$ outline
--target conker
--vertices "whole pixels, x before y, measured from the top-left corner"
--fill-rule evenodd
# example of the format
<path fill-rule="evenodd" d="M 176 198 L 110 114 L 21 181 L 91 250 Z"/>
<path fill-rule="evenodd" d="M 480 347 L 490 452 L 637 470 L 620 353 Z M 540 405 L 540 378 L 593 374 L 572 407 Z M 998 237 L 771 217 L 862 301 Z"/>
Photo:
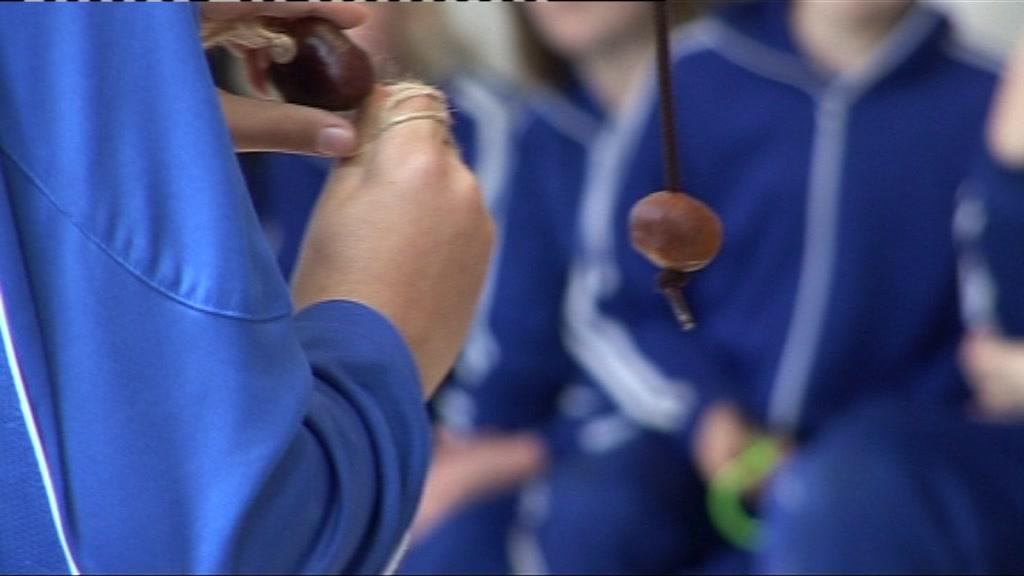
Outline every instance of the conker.
<path fill-rule="evenodd" d="M 296 55 L 291 61 L 284 63 L 272 63 L 268 71 L 270 79 L 287 102 L 334 111 L 345 111 L 357 108 L 373 90 L 375 79 L 372 63 L 366 53 L 349 39 L 330 21 L 311 17 L 299 19 L 270 19 L 266 28 L 289 35 L 296 42 Z"/>
<path fill-rule="evenodd" d="M 722 224 L 714 212 L 703 203 L 685 194 L 677 192 L 659 191 L 646 196 L 634 205 L 630 213 L 631 243 L 635 249 L 660 268 L 682 272 L 691 272 L 703 268 L 717 255 L 722 243 Z"/>

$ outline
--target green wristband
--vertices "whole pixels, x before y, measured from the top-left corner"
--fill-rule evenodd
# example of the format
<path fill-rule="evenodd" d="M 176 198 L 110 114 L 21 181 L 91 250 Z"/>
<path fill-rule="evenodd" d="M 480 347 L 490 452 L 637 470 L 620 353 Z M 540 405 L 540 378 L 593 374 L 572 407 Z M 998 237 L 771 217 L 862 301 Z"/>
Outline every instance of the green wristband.
<path fill-rule="evenodd" d="M 781 457 L 781 451 L 778 441 L 768 436 L 758 436 L 711 480 L 707 495 L 707 506 L 711 522 L 723 537 L 732 544 L 744 550 L 753 550 L 760 530 L 760 522 L 745 511 L 742 502 L 743 496 L 752 488 L 764 481 L 775 469 Z"/>

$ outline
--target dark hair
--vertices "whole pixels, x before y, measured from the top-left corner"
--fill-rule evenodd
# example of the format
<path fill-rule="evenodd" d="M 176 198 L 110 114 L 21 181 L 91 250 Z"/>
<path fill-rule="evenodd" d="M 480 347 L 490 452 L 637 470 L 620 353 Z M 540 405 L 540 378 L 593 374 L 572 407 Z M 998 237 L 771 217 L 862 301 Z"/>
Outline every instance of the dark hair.
<path fill-rule="evenodd" d="M 570 63 L 546 44 L 527 15 L 523 3 L 514 3 L 514 15 L 518 36 L 518 44 L 521 55 L 521 60 L 529 80 L 554 88 L 562 88 L 570 81 L 572 70 Z M 671 24 L 674 27 L 693 20 L 703 12 L 708 0 L 658 0 L 669 2 L 669 16 Z"/>

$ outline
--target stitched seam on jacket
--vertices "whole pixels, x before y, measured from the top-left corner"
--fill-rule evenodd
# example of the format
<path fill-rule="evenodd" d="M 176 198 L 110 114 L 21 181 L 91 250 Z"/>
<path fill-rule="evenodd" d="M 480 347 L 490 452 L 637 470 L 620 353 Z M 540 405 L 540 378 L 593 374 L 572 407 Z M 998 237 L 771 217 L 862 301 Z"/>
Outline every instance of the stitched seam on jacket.
<path fill-rule="evenodd" d="M 31 182 L 33 186 L 78 232 L 126 271 L 146 285 L 172 300 L 197 311 L 244 321 L 259 322 L 271 321 L 291 316 L 290 308 L 283 311 L 258 315 L 237 310 L 225 309 L 199 303 L 158 283 L 124 260 L 104 243 L 90 232 L 67 210 L 48 191 L 38 178 L 4 146 L 0 143 L 0 153 L 14 164 Z"/>

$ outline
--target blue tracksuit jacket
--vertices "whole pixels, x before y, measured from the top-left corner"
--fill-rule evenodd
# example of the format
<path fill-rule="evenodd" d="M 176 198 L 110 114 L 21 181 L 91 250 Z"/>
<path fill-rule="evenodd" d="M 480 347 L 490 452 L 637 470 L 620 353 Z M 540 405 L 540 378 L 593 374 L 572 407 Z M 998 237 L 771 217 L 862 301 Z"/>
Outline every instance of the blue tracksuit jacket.
<path fill-rule="evenodd" d="M 196 9 L 182 6 L 10 6 L 0 9 L 0 395 L 0 572 L 342 572 L 380 572 L 393 554 L 416 507 L 429 451 L 427 420 L 412 358 L 394 328 L 375 311 L 351 302 L 326 302 L 293 314 L 287 288 L 266 245 L 237 165 L 199 42 Z"/>
<path fill-rule="evenodd" d="M 1024 423 L 1010 419 L 989 419 L 962 406 L 928 403 L 910 398 L 881 397 L 876 401 L 861 402 L 836 418 L 777 475 L 764 505 L 766 531 L 757 565 L 764 573 L 927 573 L 931 572 L 1012 573 L 1022 570 L 1018 533 L 1024 518 Z M 1024 334 L 1024 291 L 1024 252 L 1021 240 L 1024 229 L 1024 180 L 1020 171 L 999 166 L 985 155 L 963 187 L 955 219 L 965 325 L 1020 339 Z"/>
<path fill-rule="evenodd" d="M 961 204 L 958 209 L 955 228 L 960 240 L 965 319 L 969 325 L 998 332 L 1010 337 L 1024 338 L 1024 231 L 1024 171 L 1003 166 L 989 155 L 981 155 L 972 178 L 965 184 Z"/>
<path fill-rule="evenodd" d="M 689 428 L 701 403 L 723 395 L 739 401 L 751 416 L 773 428 L 805 433 L 858 398 L 896 390 L 941 402 L 964 397 L 954 354 L 960 335 L 952 226 L 956 192 L 969 173 L 993 87 L 994 74 L 959 44 L 945 19 L 925 6 L 916 6 L 891 35 L 875 60 L 860 75 L 824 76 L 800 57 L 788 33 L 785 2 L 764 2 L 725 7 L 681 36 L 673 69 L 684 189 L 712 206 L 723 218 L 726 242 L 717 260 L 696 276 L 686 291 L 701 324 L 696 331 L 682 334 L 653 289 L 654 268 L 628 246 L 627 213 L 633 203 L 647 193 L 664 188 L 653 83 L 597 140 L 591 181 L 582 199 L 579 243 L 569 279 L 565 313 L 567 346 L 589 378 L 637 422 L 664 431 Z"/>
<path fill-rule="evenodd" d="M 515 136 L 500 228 L 500 240 L 491 281 L 492 289 L 478 316 L 491 346 L 484 348 L 466 347 L 462 363 L 438 401 L 441 413 L 449 425 L 465 430 L 545 428 L 554 449 L 567 449 L 572 443 L 570 429 L 560 415 L 559 402 L 577 376 L 576 367 L 562 346 L 559 326 L 565 281 L 571 255 L 581 184 L 585 177 L 587 149 L 602 121 L 602 112 L 583 89 L 575 85 L 562 93 L 546 92 L 532 95 L 525 106 L 520 130 Z"/>

